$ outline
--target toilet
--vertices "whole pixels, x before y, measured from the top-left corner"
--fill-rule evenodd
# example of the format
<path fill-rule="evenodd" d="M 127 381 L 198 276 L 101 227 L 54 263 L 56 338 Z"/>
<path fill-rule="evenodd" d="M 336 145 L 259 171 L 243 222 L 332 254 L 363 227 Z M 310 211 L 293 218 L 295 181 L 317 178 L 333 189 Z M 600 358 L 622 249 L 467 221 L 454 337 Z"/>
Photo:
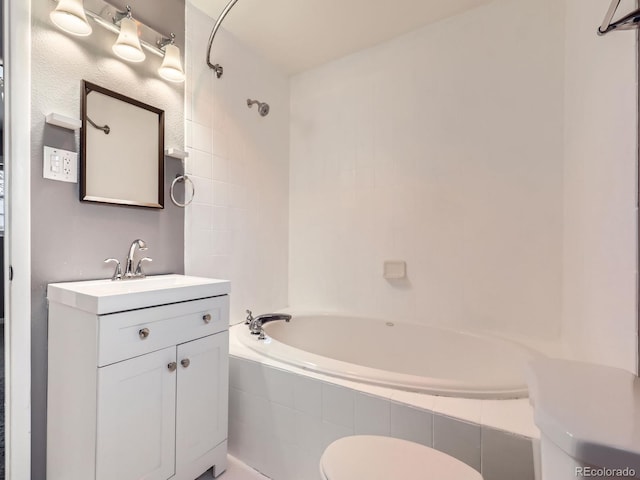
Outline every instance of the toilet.
<path fill-rule="evenodd" d="M 608 480 L 624 478 L 640 478 L 640 378 L 624 370 L 590 363 L 557 359 L 539 358 L 529 364 L 528 380 L 530 400 L 534 410 L 534 420 L 541 433 L 540 443 L 539 476 L 543 480 L 587 479 Z"/>
<path fill-rule="evenodd" d="M 464 463 L 444 453 L 417 443 L 391 437 L 368 435 L 358 435 L 340 438 L 329 445 L 324 452 L 320 461 L 321 479 L 326 480 L 387 480 L 391 479 L 414 480 L 482 480 L 480 473 Z"/>

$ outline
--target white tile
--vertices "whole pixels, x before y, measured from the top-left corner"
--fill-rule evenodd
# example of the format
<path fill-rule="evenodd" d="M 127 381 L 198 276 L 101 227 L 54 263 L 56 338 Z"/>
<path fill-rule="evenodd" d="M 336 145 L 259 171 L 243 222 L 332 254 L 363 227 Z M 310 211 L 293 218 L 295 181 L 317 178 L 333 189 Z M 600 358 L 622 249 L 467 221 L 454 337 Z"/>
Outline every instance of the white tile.
<path fill-rule="evenodd" d="M 193 175 L 209 179 L 212 179 L 212 155 L 208 153 L 191 149 L 190 152 L 190 156 L 188 157 L 189 171 Z"/>
<path fill-rule="evenodd" d="M 307 414 L 303 412 L 297 411 L 296 420 L 296 434 L 294 441 L 310 454 L 315 455 L 320 455 L 324 448 L 324 434 L 325 428 L 321 419 Z"/>
<path fill-rule="evenodd" d="M 193 202 L 198 204 L 213 205 L 213 183 L 210 179 L 201 177 L 192 174 L 189 178 L 190 178 L 193 183 L 194 191 L 194 197 Z"/>
<path fill-rule="evenodd" d="M 518 434 L 532 438 L 540 438 L 540 433 L 534 422 L 533 413 L 533 409 L 527 397 L 523 399 L 509 400 L 482 400 L 481 425 Z"/>
<path fill-rule="evenodd" d="M 469 465 L 480 472 L 481 466 L 481 437 L 480 426 L 465 422 L 441 415 L 435 414 L 433 417 L 433 447 L 438 450 L 448 454 Z"/>
<path fill-rule="evenodd" d="M 390 435 L 394 437 L 403 439 L 429 446 L 433 446 L 433 414 L 429 411 L 423 410 L 392 402 L 390 413 Z"/>
<path fill-rule="evenodd" d="M 262 366 L 259 362 L 248 360 L 234 356 L 230 356 L 229 369 L 229 386 L 242 391 L 266 398 L 266 386 Z"/>
<path fill-rule="evenodd" d="M 317 418 L 322 418 L 322 382 L 300 375 L 296 375 L 294 382 L 294 408 L 299 411 Z"/>
<path fill-rule="evenodd" d="M 355 394 L 353 390 L 346 388 L 325 383 L 322 384 L 322 419 L 327 422 L 343 426 L 350 429 L 354 429 Z"/>
<path fill-rule="evenodd" d="M 452 397 L 436 396 L 433 409 L 434 413 L 439 413 L 451 417 L 478 424 L 481 422 L 482 402 L 475 399 L 469 399 Z"/>
<path fill-rule="evenodd" d="M 270 401 L 292 408 L 294 407 L 294 392 L 295 376 L 288 372 L 274 368 L 266 367 L 264 369 L 264 373 L 267 395 Z"/>
<path fill-rule="evenodd" d="M 263 414 L 270 414 L 273 427 L 274 436 L 283 441 L 293 443 L 296 436 L 297 428 L 297 412 L 292 408 L 273 402 L 269 402 L 269 405 L 263 408 Z"/>
<path fill-rule="evenodd" d="M 228 135 L 224 132 L 215 130 L 213 134 L 212 153 L 217 156 L 224 158 L 228 158 Z"/>
<path fill-rule="evenodd" d="M 228 182 L 228 160 L 224 158 L 217 155 L 212 155 L 211 158 L 212 167 L 211 171 L 212 179 L 224 182 Z"/>
<path fill-rule="evenodd" d="M 212 181 L 213 196 L 212 201 L 213 205 L 220 206 L 229 206 L 228 184 L 222 182 L 216 181 Z"/>
<path fill-rule="evenodd" d="M 354 435 L 354 429 L 341 425 L 334 424 L 329 422 L 323 421 L 322 424 L 322 440 L 321 447 L 323 451 L 333 442 L 337 440 L 346 436 Z"/>
<path fill-rule="evenodd" d="M 395 390 L 391 397 L 393 401 L 417 407 L 429 411 L 433 411 L 435 403 L 437 397 L 431 395 L 414 392 Z"/>
<path fill-rule="evenodd" d="M 535 479 L 533 447 L 530 439 L 509 434 L 489 428 L 482 427 L 482 475 L 485 480 L 510 480 L 514 479 L 531 480 Z"/>
<path fill-rule="evenodd" d="M 189 145 L 194 149 L 202 151 L 206 153 L 212 153 L 212 129 L 203 125 L 199 124 L 195 122 L 191 122 L 192 145 Z"/>
<path fill-rule="evenodd" d="M 214 229 L 218 229 L 225 230 L 230 228 L 229 221 L 229 211 L 228 207 L 222 206 L 213 206 L 212 213 L 213 216 L 212 223 Z"/>
<path fill-rule="evenodd" d="M 208 205 L 194 203 L 191 206 L 191 210 L 192 222 L 193 228 L 210 229 L 212 228 L 212 207 Z"/>
<path fill-rule="evenodd" d="M 230 255 L 232 251 L 231 239 L 229 230 L 223 229 L 214 228 L 212 231 L 211 242 L 212 242 L 210 251 L 214 255 Z"/>
<path fill-rule="evenodd" d="M 355 400 L 355 413 L 354 430 L 356 434 L 382 435 L 388 436 L 390 432 L 390 401 L 361 393 L 356 393 Z"/>

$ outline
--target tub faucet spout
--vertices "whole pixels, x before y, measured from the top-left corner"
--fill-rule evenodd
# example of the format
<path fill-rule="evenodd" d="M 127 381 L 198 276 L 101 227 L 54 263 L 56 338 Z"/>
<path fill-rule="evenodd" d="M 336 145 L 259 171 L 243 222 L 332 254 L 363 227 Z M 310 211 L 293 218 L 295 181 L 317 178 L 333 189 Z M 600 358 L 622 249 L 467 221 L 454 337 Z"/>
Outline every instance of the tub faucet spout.
<path fill-rule="evenodd" d="M 285 320 L 283 321 L 288 322 L 291 320 L 292 316 L 288 314 L 280 313 L 270 313 L 266 314 L 259 315 L 251 320 L 249 327 L 250 332 L 255 335 L 259 335 L 259 339 L 265 339 L 264 334 L 262 326 L 266 323 L 273 321 Z"/>

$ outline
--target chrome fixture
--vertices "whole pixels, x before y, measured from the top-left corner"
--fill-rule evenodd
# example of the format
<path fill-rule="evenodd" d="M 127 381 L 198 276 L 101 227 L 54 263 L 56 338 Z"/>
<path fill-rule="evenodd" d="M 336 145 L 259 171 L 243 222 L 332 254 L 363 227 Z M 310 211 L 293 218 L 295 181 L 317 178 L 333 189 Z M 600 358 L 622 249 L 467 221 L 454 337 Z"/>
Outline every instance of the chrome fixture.
<path fill-rule="evenodd" d="M 291 320 L 292 316 L 288 314 L 280 313 L 273 313 L 263 314 L 258 316 L 254 318 L 251 315 L 250 311 L 248 311 L 251 318 L 249 325 L 249 329 L 252 335 L 259 335 L 258 339 L 265 339 L 265 334 L 263 330 L 263 325 L 269 322 L 275 321 L 279 321 L 283 320 L 288 323 Z M 247 316 L 247 321 L 249 318 Z"/>
<path fill-rule="evenodd" d="M 215 73 L 217 78 L 221 78 L 223 74 L 224 68 L 219 64 L 212 64 L 210 59 L 211 55 L 211 50 L 214 39 L 217 32 L 222 22 L 231 9 L 237 2 L 239 0 L 230 0 L 216 21 L 213 28 L 208 42 L 206 62 L 209 68 L 213 69 Z"/>
<path fill-rule="evenodd" d="M 245 325 L 249 325 L 252 321 L 253 320 L 252 311 L 248 309 L 246 310 L 247 316 L 244 323 Z"/>
<path fill-rule="evenodd" d="M 140 260 L 135 270 L 133 266 L 136 249 L 138 249 L 141 251 L 146 251 L 148 247 L 145 242 L 141 239 L 137 239 L 132 242 L 126 261 L 125 273 L 124 271 L 123 278 L 131 278 L 140 277 L 140 275 L 137 275 L 138 271 L 142 272 L 141 265 L 143 260 Z M 149 259 L 146 257 L 148 262 Z"/>
<path fill-rule="evenodd" d="M 120 261 L 114 258 L 108 258 L 103 262 L 106 264 L 115 263 L 115 269 L 111 279 L 112 281 L 127 279 L 145 278 L 145 274 L 142 268 L 142 264 L 145 262 L 152 262 L 152 259 L 148 257 L 144 257 L 139 260 L 135 268 L 133 267 L 136 250 L 142 251 L 146 251 L 148 247 L 142 239 L 137 239 L 132 242 L 130 247 L 126 261 L 125 272 L 123 274 Z"/>
<path fill-rule="evenodd" d="M 104 260 L 105 265 L 106 264 L 111 263 L 115 263 L 116 265 L 114 272 L 111 279 L 113 281 L 122 279 L 122 271 L 120 261 L 114 258 L 109 258 Z"/>
<path fill-rule="evenodd" d="M 68 33 L 79 36 L 86 36 L 92 34 L 92 28 L 88 21 L 87 17 L 102 27 L 118 35 L 117 39 L 112 48 L 113 52 L 119 57 L 129 62 L 142 62 L 145 58 L 144 50 L 164 58 L 162 65 L 158 72 L 163 79 L 173 82 L 184 82 L 184 73 L 181 62 L 180 51 L 173 41 L 175 37 L 172 33 L 165 44 L 167 37 L 132 17 L 131 7 L 127 6 L 125 11 L 119 11 L 105 0 L 50 0 L 57 3 L 56 8 L 50 14 L 51 21 L 59 28 Z"/>
<path fill-rule="evenodd" d="M 93 122 L 87 115 L 86 118 L 89 124 L 95 128 L 99 130 L 101 130 L 107 135 L 109 134 L 111 130 L 109 126 L 109 125 L 100 126 Z"/>
<path fill-rule="evenodd" d="M 153 260 L 149 257 L 144 257 L 139 260 L 134 273 L 134 277 L 137 278 L 142 278 L 146 277 L 146 275 L 143 270 L 142 267 L 143 262 L 152 262 Z"/>
<path fill-rule="evenodd" d="M 265 102 L 261 102 L 257 100 L 247 99 L 247 104 L 250 109 L 254 104 L 258 104 L 258 111 L 260 115 L 264 117 L 268 115 L 270 110 L 270 106 Z"/>
<path fill-rule="evenodd" d="M 612 0 L 609 8 L 601 25 L 597 31 L 598 35 L 604 35 L 609 32 L 615 30 L 625 30 L 637 28 L 640 21 L 640 8 L 630 13 L 616 21 L 612 22 L 613 17 L 619 5 L 621 0 Z"/>

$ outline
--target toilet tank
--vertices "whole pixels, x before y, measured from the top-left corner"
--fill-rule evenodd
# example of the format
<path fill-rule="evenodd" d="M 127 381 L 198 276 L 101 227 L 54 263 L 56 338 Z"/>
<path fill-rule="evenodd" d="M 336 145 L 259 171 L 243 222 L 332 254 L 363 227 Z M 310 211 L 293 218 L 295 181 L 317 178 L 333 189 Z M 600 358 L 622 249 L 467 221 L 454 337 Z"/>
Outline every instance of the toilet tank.
<path fill-rule="evenodd" d="M 542 480 L 589 479 L 640 478 L 640 379 L 629 372 L 615 368 L 581 362 L 545 358 L 532 361 L 529 366 L 528 381 L 531 402 L 534 408 L 534 420 L 541 432 L 539 471 Z"/>

